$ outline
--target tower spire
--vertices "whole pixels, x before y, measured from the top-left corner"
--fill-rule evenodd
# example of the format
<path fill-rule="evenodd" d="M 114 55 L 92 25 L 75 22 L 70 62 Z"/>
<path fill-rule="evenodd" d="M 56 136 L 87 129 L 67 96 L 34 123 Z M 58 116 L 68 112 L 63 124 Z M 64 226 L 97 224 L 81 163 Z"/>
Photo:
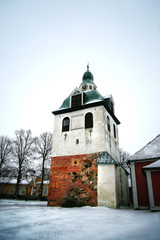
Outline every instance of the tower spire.
<path fill-rule="evenodd" d="M 89 63 L 88 61 L 87 67 L 87 71 L 89 71 Z"/>

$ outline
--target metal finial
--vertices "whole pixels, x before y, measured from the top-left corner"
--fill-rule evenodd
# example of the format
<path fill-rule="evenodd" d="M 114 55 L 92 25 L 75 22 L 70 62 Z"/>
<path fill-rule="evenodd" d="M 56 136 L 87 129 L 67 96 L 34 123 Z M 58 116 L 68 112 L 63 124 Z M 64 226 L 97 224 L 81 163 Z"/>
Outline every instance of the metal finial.
<path fill-rule="evenodd" d="M 89 71 L 89 62 L 87 65 L 87 71 Z"/>

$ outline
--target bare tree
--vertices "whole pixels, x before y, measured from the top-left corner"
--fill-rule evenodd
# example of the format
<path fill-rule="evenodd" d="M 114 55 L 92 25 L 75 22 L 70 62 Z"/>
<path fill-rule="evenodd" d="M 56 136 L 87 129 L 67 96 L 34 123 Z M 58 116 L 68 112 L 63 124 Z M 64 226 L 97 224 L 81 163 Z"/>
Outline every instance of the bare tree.
<path fill-rule="evenodd" d="M 47 169 L 47 163 L 50 162 L 50 158 L 52 146 L 52 134 L 49 132 L 44 132 L 46 133 L 42 133 L 37 139 L 36 137 L 36 151 L 38 155 L 38 159 L 42 161 L 41 162 L 39 166 L 41 169 L 40 168 L 41 176 L 41 182 L 39 192 L 39 197 L 43 196 L 42 195 L 43 189 L 43 182 L 46 176 L 47 174 L 48 176 Z"/>
<path fill-rule="evenodd" d="M 9 162 L 11 155 L 12 147 L 12 143 L 11 139 L 6 136 L 0 136 L 0 177 L 2 176 L 6 176 L 6 173 L 8 176 Z"/>
<path fill-rule="evenodd" d="M 129 159 L 131 155 L 127 152 L 122 149 L 120 149 L 120 162 L 123 166 L 124 168 L 130 172 L 130 166 L 128 160 Z"/>
<path fill-rule="evenodd" d="M 31 130 L 26 130 L 23 129 L 15 131 L 15 135 L 16 135 L 15 139 L 13 142 L 13 148 L 12 152 L 14 159 L 14 163 L 16 164 L 17 170 L 17 177 L 16 192 L 17 197 L 19 194 L 19 188 L 20 182 L 22 178 L 25 174 L 27 170 L 27 169 L 31 167 L 31 159 L 33 152 L 33 147 L 35 140 L 35 138 L 32 138 L 32 134 Z"/>

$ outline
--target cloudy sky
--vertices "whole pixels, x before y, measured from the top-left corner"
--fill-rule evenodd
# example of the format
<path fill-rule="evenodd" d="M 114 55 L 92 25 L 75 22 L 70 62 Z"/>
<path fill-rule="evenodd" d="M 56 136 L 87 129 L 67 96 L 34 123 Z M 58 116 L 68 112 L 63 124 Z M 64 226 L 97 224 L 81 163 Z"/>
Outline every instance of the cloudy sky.
<path fill-rule="evenodd" d="M 31 129 L 34 135 L 38 135 L 43 132 L 53 130 L 53 116 L 51 112 L 59 108 L 65 98 L 73 91 L 75 87 L 79 87 L 88 62 L 98 91 L 103 95 L 112 94 L 115 102 L 115 114 L 121 123 L 119 127 L 120 147 L 132 154 L 137 151 L 160 133 L 160 93 L 160 0 L 154 0 L 33 0 L 22 1 L 18 0 L 0 0 L 0 119 L 0 135 L 7 135 L 14 138 L 14 131 L 21 128 Z"/>

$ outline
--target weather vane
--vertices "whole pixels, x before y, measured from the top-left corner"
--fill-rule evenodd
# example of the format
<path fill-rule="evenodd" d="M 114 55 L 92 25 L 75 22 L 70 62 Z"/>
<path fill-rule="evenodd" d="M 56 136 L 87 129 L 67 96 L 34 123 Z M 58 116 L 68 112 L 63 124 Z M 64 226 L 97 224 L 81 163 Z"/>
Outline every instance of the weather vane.
<path fill-rule="evenodd" d="M 88 61 L 87 67 L 87 71 L 89 71 L 89 63 Z"/>

